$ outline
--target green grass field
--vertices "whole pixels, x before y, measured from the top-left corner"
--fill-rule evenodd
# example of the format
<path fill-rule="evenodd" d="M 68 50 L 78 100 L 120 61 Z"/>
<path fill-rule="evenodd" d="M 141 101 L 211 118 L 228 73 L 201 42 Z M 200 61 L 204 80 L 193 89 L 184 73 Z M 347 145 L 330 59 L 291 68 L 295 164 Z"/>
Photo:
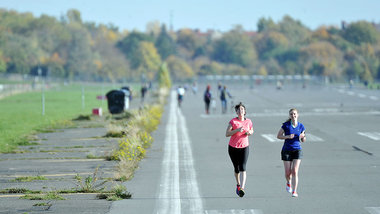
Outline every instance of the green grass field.
<path fill-rule="evenodd" d="M 45 91 L 45 115 L 42 115 L 42 91 L 19 94 L 0 99 L 0 153 L 11 152 L 21 145 L 28 145 L 29 141 L 31 135 L 42 131 L 56 128 L 65 127 L 72 124 L 71 120 L 81 115 L 88 115 L 92 114 L 92 109 L 102 107 L 103 112 L 108 112 L 107 100 L 99 100 L 95 98 L 99 95 L 103 95 L 112 89 L 118 89 L 119 87 L 104 86 L 98 85 L 74 85 L 64 86 L 62 85 Z M 82 102 L 82 86 L 84 89 L 84 109 Z"/>

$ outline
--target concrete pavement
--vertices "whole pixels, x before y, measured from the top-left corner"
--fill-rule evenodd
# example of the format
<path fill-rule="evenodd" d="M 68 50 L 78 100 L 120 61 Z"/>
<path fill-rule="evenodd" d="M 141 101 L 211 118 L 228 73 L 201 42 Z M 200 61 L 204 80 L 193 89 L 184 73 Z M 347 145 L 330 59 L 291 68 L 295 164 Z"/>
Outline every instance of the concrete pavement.
<path fill-rule="evenodd" d="M 228 121 L 236 115 L 231 111 L 227 114 L 221 114 L 219 99 L 216 111 L 209 115 L 204 115 L 204 105 L 202 99 L 202 87 L 195 96 L 189 92 L 185 95 L 181 110 L 167 108 L 160 126 L 154 135 L 155 141 L 152 148 L 142 162 L 133 180 L 125 184 L 134 195 L 131 200 L 113 202 L 109 213 L 179 213 L 212 213 L 360 213 L 367 214 L 380 213 L 380 187 L 379 183 L 380 179 L 380 139 L 375 138 L 380 134 L 378 126 L 380 119 L 379 91 L 355 90 L 350 91 L 343 87 L 310 86 L 304 90 L 299 86 L 284 86 L 283 90 L 276 90 L 274 86 L 258 86 L 252 89 L 244 85 L 227 85 L 234 97 L 234 102 L 242 101 L 247 106 L 247 116 L 253 120 L 255 133 L 250 139 L 251 145 L 247 173 L 246 195 L 240 199 L 235 193 L 235 182 L 233 176 L 233 169 L 227 153 L 228 138 L 224 136 Z M 274 139 L 282 123 L 287 119 L 288 111 L 291 107 L 296 107 L 300 114 L 300 121 L 306 126 L 308 141 L 303 145 L 304 155 L 300 168 L 298 198 L 292 198 L 285 190 L 285 182 L 282 162 L 280 158 L 282 142 Z M 167 144 L 174 143 L 170 168 L 174 171 L 165 171 L 165 155 Z M 191 157 L 183 151 L 187 135 L 191 146 Z M 177 135 L 168 136 L 168 129 L 177 129 Z M 199 195 L 189 190 L 191 186 L 198 187 Z M 201 211 L 194 212 L 194 207 L 202 208 Z M 168 189 L 171 194 L 161 194 Z M 215 85 L 212 93 L 216 94 Z"/>

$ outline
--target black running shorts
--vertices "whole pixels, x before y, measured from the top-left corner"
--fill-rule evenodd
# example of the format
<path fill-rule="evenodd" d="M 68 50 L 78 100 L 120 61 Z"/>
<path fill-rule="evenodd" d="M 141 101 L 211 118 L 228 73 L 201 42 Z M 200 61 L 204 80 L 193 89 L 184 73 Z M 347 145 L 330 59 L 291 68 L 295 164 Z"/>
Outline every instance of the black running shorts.
<path fill-rule="evenodd" d="M 298 150 L 290 151 L 282 150 L 281 152 L 281 156 L 283 161 L 293 161 L 295 159 L 302 159 L 303 155 L 303 154 L 302 150 Z"/>

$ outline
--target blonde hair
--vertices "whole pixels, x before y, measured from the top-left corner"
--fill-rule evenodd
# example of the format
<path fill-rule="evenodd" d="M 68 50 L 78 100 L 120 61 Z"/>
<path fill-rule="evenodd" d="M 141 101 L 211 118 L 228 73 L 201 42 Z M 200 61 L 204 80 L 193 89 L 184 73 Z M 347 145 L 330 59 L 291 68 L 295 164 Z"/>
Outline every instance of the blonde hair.
<path fill-rule="evenodd" d="M 292 111 L 296 111 L 298 114 L 298 110 L 295 108 L 291 108 L 289 111 L 289 115 Z M 284 122 L 288 122 L 292 120 L 289 118 Z"/>

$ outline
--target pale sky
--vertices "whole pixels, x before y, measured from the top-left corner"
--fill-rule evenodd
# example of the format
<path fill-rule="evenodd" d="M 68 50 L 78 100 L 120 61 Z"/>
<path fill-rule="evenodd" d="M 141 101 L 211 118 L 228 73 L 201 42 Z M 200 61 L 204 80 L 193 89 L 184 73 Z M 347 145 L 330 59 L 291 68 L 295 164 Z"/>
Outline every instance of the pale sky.
<path fill-rule="evenodd" d="M 313 30 L 323 25 L 329 25 L 340 26 L 341 21 L 352 22 L 363 20 L 380 23 L 380 0 L 234 0 L 189 0 L 185 1 L 175 0 L 0 0 L 0 8 L 22 12 L 32 12 L 37 18 L 42 14 L 59 17 L 70 9 L 75 9 L 79 10 L 83 21 L 107 24 L 111 23 L 119 28 L 120 31 L 125 30 L 134 30 L 145 31 L 147 22 L 157 21 L 169 27 L 171 22 L 175 30 L 183 28 L 199 29 L 202 31 L 209 29 L 219 30 L 225 32 L 230 30 L 237 24 L 242 25 L 245 30 L 257 30 L 257 22 L 261 17 L 272 18 L 276 23 L 285 15 L 289 15 L 293 18 L 302 22 L 304 25 Z"/>

